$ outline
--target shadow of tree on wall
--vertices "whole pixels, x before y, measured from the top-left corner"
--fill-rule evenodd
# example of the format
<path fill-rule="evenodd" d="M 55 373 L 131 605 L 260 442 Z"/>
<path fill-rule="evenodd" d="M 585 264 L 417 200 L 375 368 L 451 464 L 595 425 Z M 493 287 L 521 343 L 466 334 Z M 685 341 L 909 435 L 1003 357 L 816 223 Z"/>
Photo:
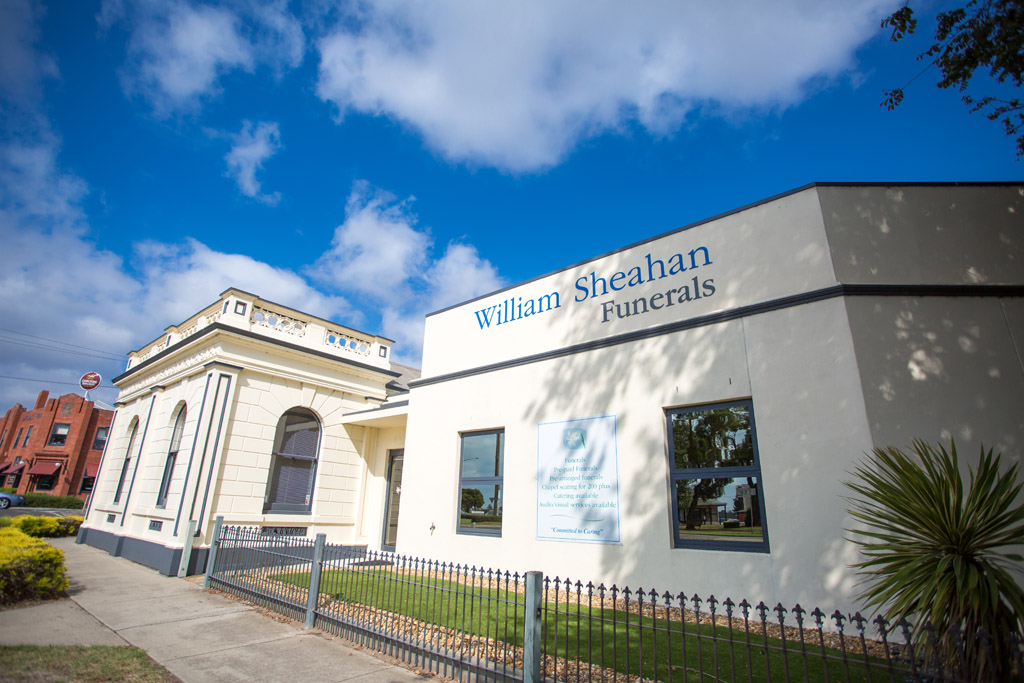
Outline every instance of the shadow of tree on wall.
<path fill-rule="evenodd" d="M 858 296 L 821 302 L 588 351 L 539 363 L 542 378 L 521 416 L 531 424 L 614 414 L 619 424 L 618 455 L 620 464 L 642 462 L 641 466 L 620 467 L 619 491 L 623 544 L 602 546 L 591 575 L 572 578 L 635 585 L 637 576 L 665 578 L 659 590 L 723 594 L 773 603 L 778 593 L 819 602 L 822 595 L 836 598 L 833 604 L 854 609 L 856 548 L 842 537 L 850 525 L 841 480 L 872 446 L 902 445 L 914 437 L 937 438 L 953 436 L 975 447 L 982 441 L 1018 459 L 1024 426 L 1024 367 L 1008 329 L 1015 326 L 1024 339 L 1024 305 L 1018 300 Z M 664 409 L 753 396 L 772 555 L 672 549 L 671 513 Z M 843 282 L 943 284 L 942 278 L 995 277 L 1000 268 L 982 267 L 988 248 L 937 257 L 928 268 L 899 272 L 900 261 L 921 257 L 920 237 L 906 234 L 912 220 L 960 241 L 973 239 L 968 233 L 981 227 L 958 214 L 958 223 L 947 220 L 949 210 L 940 193 L 894 192 L 875 187 L 845 208 L 858 214 L 860 234 L 844 234 L 830 254 Z M 756 288 L 765 271 L 759 264 L 721 284 L 716 310 L 732 309 L 746 287 Z M 584 339 L 593 334 L 600 299 L 578 307 L 568 328 L 557 329 L 561 339 Z M 794 247 L 792 263 L 775 266 L 795 269 L 816 267 L 820 254 Z M 978 221 L 993 213 L 1023 210 L 1019 193 L 1007 192 L 1008 202 L 993 208 L 988 199 Z M 1017 254 L 1020 240 L 997 226 L 987 240 Z M 738 337 L 742 346 L 741 373 L 732 373 L 738 362 L 724 340 Z M 890 244 L 911 253 L 879 255 Z M 552 556 L 575 552 L 571 547 Z"/>

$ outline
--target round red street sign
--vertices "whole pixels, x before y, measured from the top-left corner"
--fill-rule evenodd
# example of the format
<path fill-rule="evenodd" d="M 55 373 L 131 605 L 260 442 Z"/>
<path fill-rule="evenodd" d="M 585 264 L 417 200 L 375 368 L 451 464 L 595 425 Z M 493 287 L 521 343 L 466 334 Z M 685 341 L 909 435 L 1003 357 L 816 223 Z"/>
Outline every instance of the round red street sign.
<path fill-rule="evenodd" d="M 102 378 L 97 372 L 89 372 L 81 377 L 80 382 L 81 387 L 86 390 L 90 390 L 95 388 L 100 385 Z"/>

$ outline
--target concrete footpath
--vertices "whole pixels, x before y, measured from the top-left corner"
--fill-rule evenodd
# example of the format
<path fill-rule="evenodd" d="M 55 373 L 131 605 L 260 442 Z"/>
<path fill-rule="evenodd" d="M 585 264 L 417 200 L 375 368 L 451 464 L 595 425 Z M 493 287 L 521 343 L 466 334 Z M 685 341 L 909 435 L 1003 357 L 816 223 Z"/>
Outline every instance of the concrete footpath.
<path fill-rule="evenodd" d="M 345 645 L 342 641 L 283 618 L 268 617 L 247 604 L 202 590 L 200 583 L 162 576 L 150 569 L 85 545 L 78 545 L 70 538 L 50 541 L 65 552 L 71 599 L 0 611 L 0 645 L 36 644 L 133 645 L 145 650 L 155 660 L 186 683 L 230 681 L 359 681 L 363 683 L 422 683 L 423 677 Z"/>

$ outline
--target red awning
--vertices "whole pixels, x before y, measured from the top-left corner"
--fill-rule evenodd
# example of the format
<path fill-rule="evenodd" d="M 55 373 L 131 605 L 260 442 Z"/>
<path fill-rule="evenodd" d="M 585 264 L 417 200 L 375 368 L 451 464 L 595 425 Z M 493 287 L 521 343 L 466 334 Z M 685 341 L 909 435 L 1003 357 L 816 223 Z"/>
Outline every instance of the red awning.
<path fill-rule="evenodd" d="M 47 476 L 54 475 L 60 468 L 62 464 L 61 462 L 48 461 L 38 461 L 28 470 L 27 474 L 32 475 L 38 475 Z"/>
<path fill-rule="evenodd" d="M 6 474 L 9 469 L 12 466 L 9 464 L 3 464 L 5 465 L 0 465 L 0 475 Z"/>
<path fill-rule="evenodd" d="M 95 478 L 98 468 L 98 464 L 87 464 L 85 471 L 85 478 Z"/>
<path fill-rule="evenodd" d="M 19 471 L 24 468 L 25 464 L 24 462 L 14 464 L 11 468 L 6 474 L 13 474 Z"/>

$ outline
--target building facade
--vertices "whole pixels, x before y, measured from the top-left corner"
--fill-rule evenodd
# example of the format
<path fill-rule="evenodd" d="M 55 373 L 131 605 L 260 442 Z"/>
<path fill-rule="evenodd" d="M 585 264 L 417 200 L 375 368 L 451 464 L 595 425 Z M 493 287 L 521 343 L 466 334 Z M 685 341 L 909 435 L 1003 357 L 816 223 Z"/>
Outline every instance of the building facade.
<path fill-rule="evenodd" d="M 378 546 L 385 527 L 383 482 L 390 462 L 404 444 L 404 401 L 400 400 L 409 369 L 390 363 L 390 339 L 364 334 L 230 288 L 219 300 L 130 356 L 127 371 L 112 381 L 120 390 L 110 441 L 79 540 L 171 574 L 177 572 L 184 548 L 194 539 L 199 551 L 190 557 L 191 571 L 201 571 L 215 518 L 223 515 L 227 523 L 258 526 L 270 532 L 306 535 L 325 533 L 332 543 Z"/>
<path fill-rule="evenodd" d="M 871 448 L 955 439 L 966 468 L 984 444 L 1019 462 L 1024 444 L 1024 184 L 811 185 L 629 246 L 427 316 L 421 376 L 390 363 L 390 342 L 290 310 L 236 290 L 131 356 L 129 369 L 114 381 L 121 390 L 117 413 L 81 540 L 173 572 L 192 521 L 198 547 L 208 545 L 213 518 L 290 533 L 327 533 L 329 540 L 511 571 L 540 570 L 559 577 L 757 601 L 855 608 L 857 549 L 844 532 L 853 524 L 843 483 Z"/>
<path fill-rule="evenodd" d="M 855 607 L 857 550 L 843 531 L 852 526 L 843 482 L 871 448 L 955 440 L 966 467 L 983 445 L 1020 462 L 1024 437 L 1024 187 L 1019 184 L 886 186 L 817 184 L 648 240 L 430 315 L 426 322 L 422 378 L 412 384 L 406 440 L 405 486 L 397 547 L 403 553 L 518 571 L 536 569 L 585 583 L 624 584 L 774 603 Z"/>
<path fill-rule="evenodd" d="M 0 421 L 0 485 L 15 489 L 18 494 L 37 492 L 61 496 L 71 495 L 86 499 L 92 491 L 114 411 L 97 407 L 95 403 L 75 394 L 67 394 L 51 400 L 47 391 L 41 391 L 32 409 L 27 410 L 19 403 L 8 410 Z"/>

